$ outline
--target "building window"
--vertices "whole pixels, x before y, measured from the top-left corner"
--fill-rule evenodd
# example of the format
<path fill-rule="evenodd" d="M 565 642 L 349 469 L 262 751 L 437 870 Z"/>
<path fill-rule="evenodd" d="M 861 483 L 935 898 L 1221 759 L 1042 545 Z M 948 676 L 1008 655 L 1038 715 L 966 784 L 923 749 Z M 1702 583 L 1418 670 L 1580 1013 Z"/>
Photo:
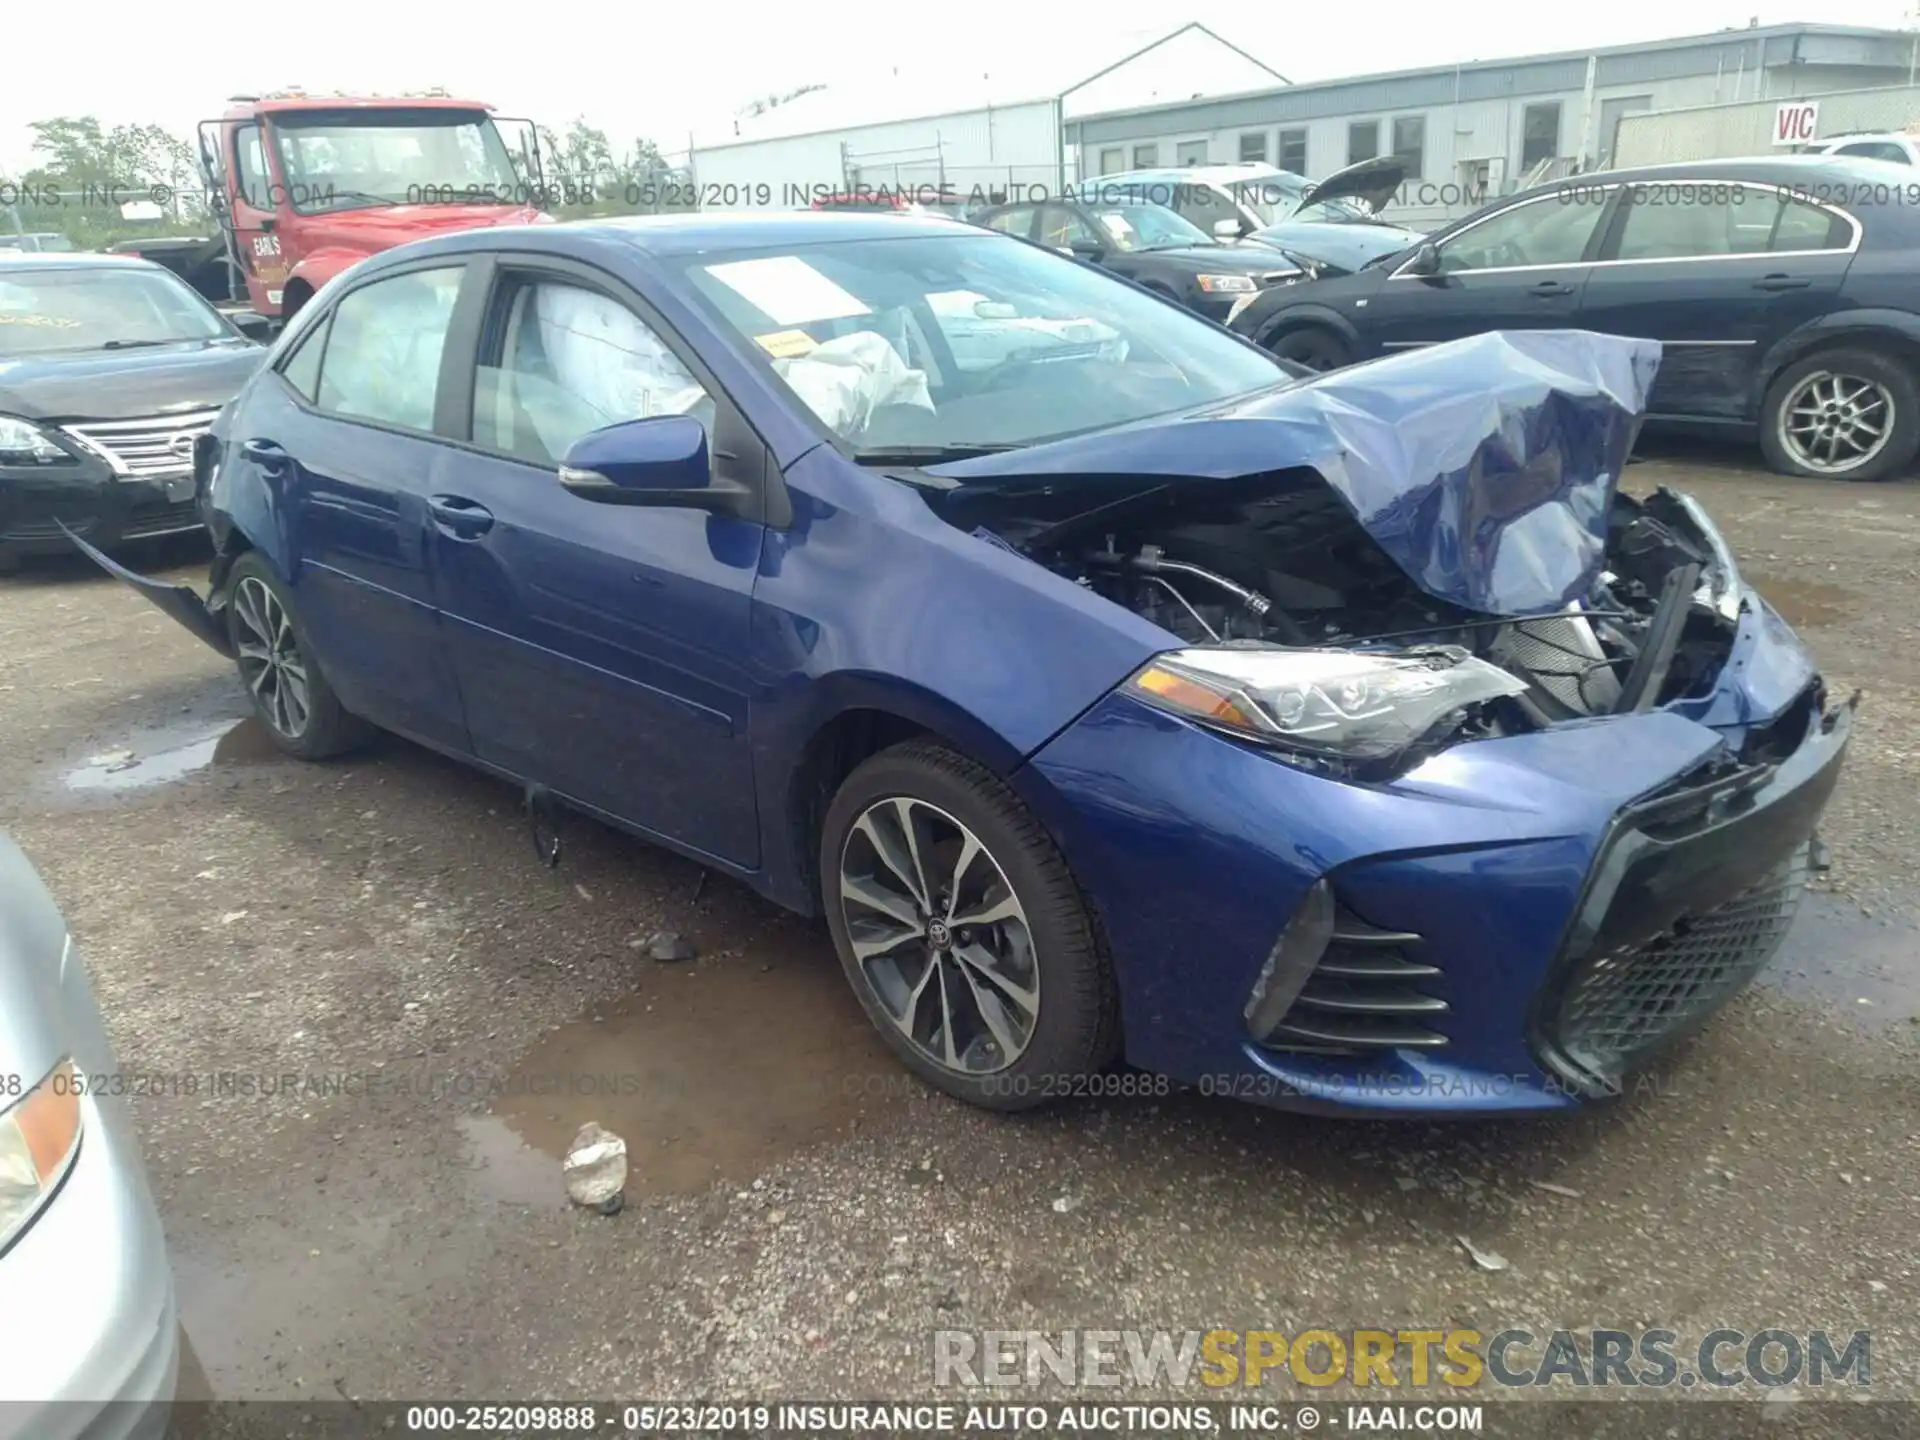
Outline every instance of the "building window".
<path fill-rule="evenodd" d="M 1268 158 L 1268 136 L 1265 131 L 1240 134 L 1238 144 L 1238 157 L 1241 162 L 1266 162 Z"/>
<path fill-rule="evenodd" d="M 1100 151 L 1098 174 L 1111 174 L 1123 171 L 1125 164 L 1125 153 L 1123 147 L 1108 147 Z"/>
<path fill-rule="evenodd" d="M 1350 123 L 1348 139 L 1348 165 L 1375 158 L 1379 153 L 1379 122 L 1375 120 Z"/>
<path fill-rule="evenodd" d="M 1304 176 L 1307 172 L 1307 129 L 1283 129 L 1278 132 L 1277 164 L 1280 169 Z"/>
<path fill-rule="evenodd" d="M 1136 144 L 1132 151 L 1132 164 L 1135 169 L 1150 168 L 1158 166 L 1158 143 Z"/>
<path fill-rule="evenodd" d="M 1557 157 L 1560 152 L 1561 103 L 1557 101 L 1526 105 L 1523 111 L 1523 145 L 1520 164 L 1524 174 L 1542 162 Z"/>
<path fill-rule="evenodd" d="M 1391 129 L 1393 157 L 1406 165 L 1406 179 L 1420 179 L 1423 173 L 1425 128 L 1425 116 L 1395 117 Z"/>
<path fill-rule="evenodd" d="M 1207 164 L 1209 146 L 1206 140 L 1179 142 L 1176 147 L 1176 164 L 1183 167 Z"/>

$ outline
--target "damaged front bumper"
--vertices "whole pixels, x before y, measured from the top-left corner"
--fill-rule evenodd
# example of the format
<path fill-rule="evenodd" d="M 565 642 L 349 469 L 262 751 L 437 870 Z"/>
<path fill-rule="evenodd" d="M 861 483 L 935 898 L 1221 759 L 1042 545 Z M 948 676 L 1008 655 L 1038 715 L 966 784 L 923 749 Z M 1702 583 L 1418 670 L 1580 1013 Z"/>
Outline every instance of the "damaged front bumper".
<path fill-rule="evenodd" d="M 193 587 L 146 577 L 122 565 L 62 524 L 60 528 L 70 542 L 106 571 L 131 586 L 163 612 L 220 653 L 232 659 L 234 648 L 223 614 L 218 612 Z M 215 558 L 216 576 L 224 567 L 223 559 Z M 220 593 L 216 582 L 213 594 Z"/>
<path fill-rule="evenodd" d="M 1521 1113 L 1560 1110 L 1621 1090 L 1661 1050 L 1711 1016 L 1767 961 L 1791 918 L 1806 876 L 1814 829 L 1835 785 L 1848 741 L 1852 704 L 1822 711 L 1813 680 L 1792 734 L 1779 722 L 1761 744 L 1744 724 L 1720 730 L 1668 707 L 1452 746 L 1385 784 L 1357 784 L 1299 768 L 1247 743 L 1114 693 L 1036 755 L 1023 776 L 1025 794 L 1055 828 L 1099 917 L 1117 967 L 1129 1061 L 1209 1090 L 1294 1108 L 1360 1113 Z M 1295 976 L 1282 1022 L 1256 1039 L 1252 1005 L 1308 892 L 1325 878 L 1337 905 L 1330 937 Z"/>

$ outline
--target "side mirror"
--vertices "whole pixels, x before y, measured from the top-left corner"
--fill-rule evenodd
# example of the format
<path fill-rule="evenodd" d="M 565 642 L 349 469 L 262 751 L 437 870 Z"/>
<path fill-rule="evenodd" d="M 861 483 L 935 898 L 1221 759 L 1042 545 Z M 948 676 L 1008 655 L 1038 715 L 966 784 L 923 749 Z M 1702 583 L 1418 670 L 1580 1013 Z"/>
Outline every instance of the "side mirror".
<path fill-rule="evenodd" d="M 274 328 L 270 318 L 250 310 L 229 313 L 228 318 L 241 333 L 250 339 L 264 344 L 272 337 Z"/>
<path fill-rule="evenodd" d="M 1411 256 L 1404 268 L 1404 272 L 1410 275 L 1424 277 L 1437 275 L 1440 271 L 1440 260 L 1435 245 L 1430 241 L 1422 241 L 1415 247 Z"/>
<path fill-rule="evenodd" d="M 712 472 L 706 428 L 698 419 L 687 415 L 664 415 L 614 424 L 583 436 L 569 448 L 559 472 L 560 485 L 578 498 L 604 504 L 699 509 L 731 514 L 742 514 L 751 492 L 736 483 L 716 480 Z"/>
<path fill-rule="evenodd" d="M 1069 253 L 1076 258 L 1097 264 L 1104 257 L 1105 249 L 1096 241 L 1083 238 L 1072 240 L 1068 248 Z"/>
<path fill-rule="evenodd" d="M 1233 241 L 1242 237 L 1245 232 L 1245 226 L 1241 220 L 1233 218 L 1224 218 L 1215 222 L 1212 228 L 1213 237 L 1222 241 Z"/>

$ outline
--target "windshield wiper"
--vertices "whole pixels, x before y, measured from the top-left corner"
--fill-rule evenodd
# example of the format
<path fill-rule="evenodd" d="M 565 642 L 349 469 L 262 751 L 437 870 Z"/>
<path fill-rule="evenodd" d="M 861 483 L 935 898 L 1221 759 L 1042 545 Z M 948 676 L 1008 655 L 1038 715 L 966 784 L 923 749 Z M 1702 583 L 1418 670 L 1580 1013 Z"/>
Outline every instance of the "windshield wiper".
<path fill-rule="evenodd" d="M 152 339 L 111 339 L 104 342 L 99 348 L 106 350 L 115 350 L 156 346 L 178 342 L 166 340 Z"/>
<path fill-rule="evenodd" d="M 1006 443 L 959 443 L 950 445 L 921 444 L 857 449 L 853 457 L 858 463 L 868 465 L 922 465 L 957 461 L 1024 448 L 1019 445 Z"/>
<path fill-rule="evenodd" d="M 342 190 L 328 187 L 326 191 L 326 203 L 314 213 L 326 213 L 343 207 L 332 202 L 339 200 L 357 201 L 362 203 L 357 208 L 364 208 L 368 206 L 397 207 L 401 202 L 376 194 L 354 190 Z"/>

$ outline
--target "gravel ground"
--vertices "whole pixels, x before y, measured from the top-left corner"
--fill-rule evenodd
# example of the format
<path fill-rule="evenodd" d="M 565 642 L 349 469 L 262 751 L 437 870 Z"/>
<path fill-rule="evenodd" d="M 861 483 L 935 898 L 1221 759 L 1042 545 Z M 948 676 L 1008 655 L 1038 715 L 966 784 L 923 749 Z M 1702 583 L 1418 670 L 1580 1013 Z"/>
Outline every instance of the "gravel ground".
<path fill-rule="evenodd" d="M 993 1118 L 930 1096 L 894 1070 L 845 991 L 824 932 L 681 860 L 579 821 L 557 872 L 538 865 L 513 790 L 398 741 L 323 767 L 278 759 L 251 727 L 226 664 L 128 591 L 74 563 L 41 564 L 0 583 L 0 821 L 36 860 L 82 943 L 126 1071 L 160 1082 L 134 1105 L 172 1245 L 187 1332 L 211 1390 L 221 1397 L 898 1396 L 930 1393 L 933 1329 L 1512 1326 L 1871 1330 L 1875 1393 L 1915 1397 L 1920 1076 L 1920 900 L 1909 855 L 1920 820 L 1920 487 L 1797 483 L 1759 474 L 1723 451 L 1676 448 L 1634 471 L 1635 484 L 1684 483 L 1719 517 L 1751 575 L 1802 630 L 1837 688 L 1866 690 L 1852 761 L 1826 826 L 1834 865 L 1771 971 L 1634 1097 L 1568 1121 L 1435 1126 L 1321 1121 L 1189 1096 L 1069 1104 L 1024 1118 Z M 565 1205 L 555 1154 L 588 1118 L 627 1136 L 635 1175 L 624 1212 L 607 1219 Z M 698 942 L 697 964 L 656 964 L 639 944 L 664 927 Z M 136 557 L 196 582 L 205 574 L 191 548 Z M 1458 1235 L 1509 1259 L 1498 1273 L 1475 1268 Z M 287 1075 L 333 1077 L 333 1094 L 280 1087 Z M 142 762 L 124 770 L 87 762 L 125 749 Z"/>

